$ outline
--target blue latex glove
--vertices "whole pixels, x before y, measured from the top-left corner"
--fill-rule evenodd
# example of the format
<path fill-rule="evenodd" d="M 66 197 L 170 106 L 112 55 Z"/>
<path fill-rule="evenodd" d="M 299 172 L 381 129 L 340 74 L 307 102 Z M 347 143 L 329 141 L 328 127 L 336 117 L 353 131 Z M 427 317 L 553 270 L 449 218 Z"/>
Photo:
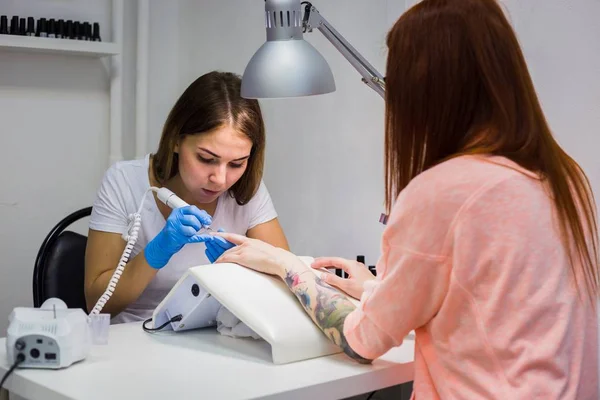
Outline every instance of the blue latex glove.
<path fill-rule="evenodd" d="M 171 257 L 189 243 L 194 243 L 211 241 L 213 237 L 208 234 L 197 235 L 197 232 L 201 229 L 203 225 L 209 225 L 213 222 L 209 214 L 195 206 L 185 206 L 173 210 L 167 219 L 165 227 L 148 243 L 144 251 L 146 260 L 150 266 L 156 269 L 160 269 L 166 265 Z"/>
<path fill-rule="evenodd" d="M 205 253 L 210 262 L 213 263 L 226 251 L 236 245 L 228 241 L 221 237 L 217 236 L 212 236 L 212 240 L 205 242 L 206 248 Z M 218 232 L 224 232 L 224 229 L 219 229 Z"/>

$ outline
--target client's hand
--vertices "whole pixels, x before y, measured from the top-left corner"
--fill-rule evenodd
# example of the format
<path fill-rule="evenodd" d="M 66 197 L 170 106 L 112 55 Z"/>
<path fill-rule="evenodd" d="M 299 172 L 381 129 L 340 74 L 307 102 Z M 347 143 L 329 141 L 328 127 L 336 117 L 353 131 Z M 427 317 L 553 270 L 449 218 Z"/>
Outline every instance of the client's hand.
<path fill-rule="evenodd" d="M 216 261 L 216 263 L 235 263 L 260 272 L 272 275 L 277 275 L 283 279 L 286 268 L 291 268 L 296 265 L 306 268 L 300 259 L 290 252 L 256 239 L 252 239 L 241 235 L 229 233 L 214 233 L 215 238 L 219 236 L 232 243 L 236 246 L 223 253 Z"/>
<path fill-rule="evenodd" d="M 321 279 L 330 285 L 336 287 L 355 299 L 360 299 L 364 290 L 364 282 L 375 279 L 375 277 L 368 269 L 365 265 L 356 261 L 335 257 L 323 257 L 315 259 L 311 267 L 315 269 L 328 268 L 340 268 L 348 274 L 349 278 L 342 278 L 332 273 L 325 273 L 321 274 Z"/>

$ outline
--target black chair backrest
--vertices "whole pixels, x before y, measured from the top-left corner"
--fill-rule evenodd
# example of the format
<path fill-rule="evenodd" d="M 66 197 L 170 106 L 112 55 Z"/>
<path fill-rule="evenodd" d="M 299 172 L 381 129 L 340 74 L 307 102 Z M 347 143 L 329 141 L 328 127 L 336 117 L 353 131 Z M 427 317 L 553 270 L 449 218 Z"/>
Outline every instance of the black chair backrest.
<path fill-rule="evenodd" d="M 72 223 L 91 214 L 92 207 L 87 207 L 71 214 L 58 223 L 50 232 L 42 244 L 38 253 L 35 264 L 33 278 L 33 291 L 34 307 L 40 307 L 46 299 L 53 297 L 59 298 L 65 302 L 69 308 L 81 308 L 86 311 L 86 305 L 84 293 L 85 260 L 85 250 L 87 242 L 87 237 L 77 233 L 64 230 Z"/>

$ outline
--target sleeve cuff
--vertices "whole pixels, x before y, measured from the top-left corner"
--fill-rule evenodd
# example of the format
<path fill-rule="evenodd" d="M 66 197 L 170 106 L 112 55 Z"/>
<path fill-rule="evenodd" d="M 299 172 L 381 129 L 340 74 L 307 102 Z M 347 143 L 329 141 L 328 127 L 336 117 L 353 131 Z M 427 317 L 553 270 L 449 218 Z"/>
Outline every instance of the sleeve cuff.
<path fill-rule="evenodd" d="M 259 225 L 264 223 L 269 222 L 277 218 L 278 216 L 277 212 L 274 209 L 273 211 L 262 217 L 260 220 L 251 222 L 248 228 L 248 230 L 249 230 Z"/>
<path fill-rule="evenodd" d="M 375 359 L 386 353 L 389 349 L 396 346 L 393 342 L 392 338 L 380 329 L 364 315 L 362 311 L 357 308 L 346 317 L 344 324 L 344 335 L 348 344 L 352 350 L 361 356 L 368 359 Z"/>
<path fill-rule="evenodd" d="M 126 226 L 122 226 L 110 224 L 93 222 L 90 222 L 88 226 L 89 226 L 89 228 L 97 231 L 122 234 L 127 231 L 128 227 Z"/>

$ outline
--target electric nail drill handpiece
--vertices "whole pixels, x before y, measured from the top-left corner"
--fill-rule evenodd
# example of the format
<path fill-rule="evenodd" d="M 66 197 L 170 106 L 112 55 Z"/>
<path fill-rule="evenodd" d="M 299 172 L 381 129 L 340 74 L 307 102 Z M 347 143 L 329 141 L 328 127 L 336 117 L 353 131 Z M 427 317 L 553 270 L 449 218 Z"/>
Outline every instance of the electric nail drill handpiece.
<path fill-rule="evenodd" d="M 157 190 L 157 195 L 158 199 L 168 206 L 173 209 L 188 206 L 190 205 L 184 201 L 167 188 L 162 187 Z"/>

